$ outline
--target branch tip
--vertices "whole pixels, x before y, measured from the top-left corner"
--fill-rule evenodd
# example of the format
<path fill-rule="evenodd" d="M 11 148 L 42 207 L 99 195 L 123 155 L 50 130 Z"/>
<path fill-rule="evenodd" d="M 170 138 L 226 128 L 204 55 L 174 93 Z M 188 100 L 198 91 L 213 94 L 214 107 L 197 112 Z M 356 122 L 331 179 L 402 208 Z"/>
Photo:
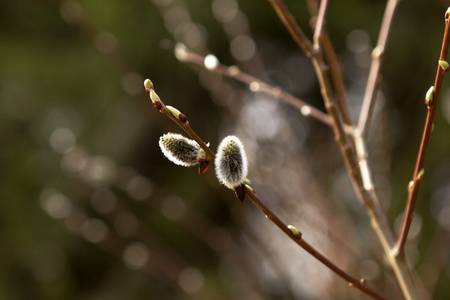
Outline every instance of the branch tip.
<path fill-rule="evenodd" d="M 145 79 L 144 83 L 144 87 L 145 87 L 147 93 L 149 93 L 150 90 L 153 89 L 153 84 L 151 80 L 149 79 Z"/>

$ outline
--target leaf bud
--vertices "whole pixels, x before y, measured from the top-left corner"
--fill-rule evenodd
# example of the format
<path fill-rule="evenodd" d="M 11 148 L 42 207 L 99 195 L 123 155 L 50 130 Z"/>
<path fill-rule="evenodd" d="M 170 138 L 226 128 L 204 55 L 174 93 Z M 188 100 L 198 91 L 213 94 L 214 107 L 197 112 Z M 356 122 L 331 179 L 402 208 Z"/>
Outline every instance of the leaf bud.
<path fill-rule="evenodd" d="M 443 60 L 439 60 L 438 62 L 443 71 L 446 71 L 444 72 L 448 71 L 449 67 L 450 67 L 448 62 Z"/>
<path fill-rule="evenodd" d="M 412 180 L 411 180 L 408 185 L 408 192 L 411 192 L 414 185 L 414 181 Z"/>
<path fill-rule="evenodd" d="M 147 79 L 144 82 L 144 86 L 147 92 L 148 94 L 150 90 L 153 89 L 153 84 L 151 80 Z"/>
<path fill-rule="evenodd" d="M 430 106 L 431 105 L 433 101 L 434 91 L 434 86 L 431 86 L 428 90 L 426 94 L 425 100 L 425 104 L 428 106 Z"/>
<path fill-rule="evenodd" d="M 162 101 L 161 101 L 159 97 L 153 89 L 150 89 L 149 93 L 150 97 L 151 100 L 155 108 L 158 108 L 156 109 L 161 110 L 164 105 Z"/>
<path fill-rule="evenodd" d="M 181 112 L 177 109 L 171 106 L 169 106 L 167 105 L 166 107 L 172 114 L 173 115 L 179 120 L 184 123 L 188 122 L 187 121 L 187 119 L 186 115 Z"/>
<path fill-rule="evenodd" d="M 287 227 L 296 238 L 301 238 L 301 234 L 297 228 L 291 225 L 287 225 Z"/>
<path fill-rule="evenodd" d="M 418 173 L 416 177 L 417 180 L 422 180 L 424 176 L 425 172 L 424 168 L 423 170 L 422 168 Z"/>

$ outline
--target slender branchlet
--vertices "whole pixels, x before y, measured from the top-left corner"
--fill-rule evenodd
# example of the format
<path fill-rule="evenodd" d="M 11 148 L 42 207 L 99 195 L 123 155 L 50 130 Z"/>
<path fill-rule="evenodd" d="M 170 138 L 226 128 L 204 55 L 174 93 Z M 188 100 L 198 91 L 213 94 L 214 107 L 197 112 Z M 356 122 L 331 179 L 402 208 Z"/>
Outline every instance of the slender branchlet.
<path fill-rule="evenodd" d="M 208 164 L 210 161 L 214 161 L 215 154 L 207 145 L 194 131 L 190 126 L 189 122 L 185 114 L 181 112 L 177 109 L 171 106 L 166 106 L 155 92 L 153 83 L 147 78 L 144 82 L 144 86 L 145 90 L 149 95 L 154 107 L 167 116 L 171 119 L 187 133 L 191 138 L 197 142 L 200 147 L 204 150 L 204 155 L 203 160 L 205 161 L 200 161 L 199 168 L 200 174 L 204 172 L 208 168 Z"/>
<path fill-rule="evenodd" d="M 448 70 L 448 65 L 446 62 L 450 40 L 450 6 L 445 13 L 445 26 L 443 39 L 434 84 L 427 92 L 425 98 L 425 103 L 427 107 L 427 116 L 419 149 L 412 181 L 410 185 L 406 207 L 399 236 L 395 245 L 392 251 L 396 256 L 403 256 L 404 252 L 404 249 L 411 224 L 412 223 L 414 210 L 419 188 L 424 174 L 423 172 L 424 163 L 430 139 L 434 129 L 434 117 L 437 109 L 437 105 L 444 76 Z"/>
<path fill-rule="evenodd" d="M 372 52 L 372 60 L 371 64 L 362 106 L 360 116 L 358 122 L 358 127 L 361 133 L 365 134 L 370 123 L 374 108 L 377 96 L 377 92 L 381 82 L 380 72 L 384 61 L 384 55 L 396 11 L 400 0 L 389 0 L 386 6 L 381 26 L 378 38 L 377 45 Z"/>
<path fill-rule="evenodd" d="M 306 0 L 311 16 L 311 23 L 316 33 L 316 28 L 320 25 L 322 27 L 318 35 L 320 38 L 320 46 L 330 69 L 330 74 L 336 95 L 336 102 L 341 113 L 342 119 L 346 126 L 347 127 L 352 126 L 352 122 L 348 108 L 347 99 L 341 65 L 340 61 L 336 53 L 325 26 L 323 25 L 324 21 L 322 17 L 319 17 L 319 9 L 318 0 Z M 327 3 L 320 2 L 320 6 L 327 6 Z M 320 15 L 325 16 L 326 11 L 324 7 L 324 13 Z M 320 18 L 323 20 L 321 25 L 319 22 Z"/>
<path fill-rule="evenodd" d="M 227 136 L 220 144 L 216 161 L 219 165 L 224 162 L 223 170 L 219 170 L 217 175 L 220 181 L 224 184 L 229 186 L 234 189 L 241 202 L 246 195 L 252 202 L 264 215 L 297 244 L 331 270 L 349 283 L 349 285 L 358 289 L 375 299 L 386 300 L 386 298 L 357 279 L 353 277 L 333 263 L 303 239 L 301 233 L 292 226 L 288 227 L 285 223 L 280 220 L 277 215 L 270 210 L 260 199 L 255 192 L 247 183 L 246 177 L 248 172 L 247 159 L 242 144 L 239 139 L 233 136 Z M 187 130 L 186 126 L 179 126 L 188 133 L 196 133 L 189 127 Z M 211 151 L 214 158 L 215 155 L 206 144 L 204 149 L 206 153 Z M 232 162 L 236 162 L 239 166 L 235 176 L 235 167 Z M 179 125 L 179 120 L 166 114 L 170 118 Z M 224 159 L 221 155 L 227 157 L 229 157 Z"/>
<path fill-rule="evenodd" d="M 312 47 L 312 43 L 307 39 L 297 24 L 282 0 L 269 0 L 281 20 L 293 38 L 311 59 L 320 85 L 322 94 L 328 114 L 332 120 L 332 126 L 334 130 L 335 138 L 340 150 L 357 195 L 363 205 L 366 209 L 371 219 L 371 224 L 378 237 L 392 267 L 403 294 L 406 299 L 418 299 L 417 291 L 408 266 L 404 258 L 400 258 L 393 256 L 391 251 L 395 241 L 385 215 L 380 206 L 380 202 L 377 194 L 369 180 L 368 165 L 360 163 L 365 161 L 357 159 L 365 156 L 363 155 L 356 155 L 352 142 L 348 140 L 344 130 L 345 126 L 341 124 L 340 113 L 335 101 L 329 75 L 329 69 L 323 59 L 320 47 Z M 379 40 L 379 44 L 374 53 L 378 55 L 377 59 L 381 59 L 392 19 L 395 9 L 397 1 L 389 1 L 386 11 Z M 376 78 L 375 82 L 378 82 L 378 72 L 382 60 L 378 60 L 376 70 L 371 73 L 376 74 Z M 360 128 L 359 132 L 364 133 Z"/>
<path fill-rule="evenodd" d="M 440 66 L 444 72 L 448 71 L 448 70 L 450 66 L 448 62 L 443 60 L 439 60 L 438 62 Z"/>
<path fill-rule="evenodd" d="M 318 13 L 313 39 L 315 49 L 319 49 L 320 45 L 320 39 L 321 41 L 324 26 L 326 13 L 328 5 L 328 0 L 322 0 L 320 3 L 320 7 Z"/>
<path fill-rule="evenodd" d="M 176 58 L 182 62 L 195 64 L 208 70 L 231 78 L 247 85 L 252 91 L 264 93 L 279 99 L 301 110 L 303 116 L 313 118 L 331 127 L 332 125 L 332 121 L 329 115 L 311 106 L 304 101 L 290 94 L 279 87 L 275 87 L 268 84 L 259 79 L 248 74 L 242 71 L 236 66 L 227 66 L 220 63 L 214 55 L 210 54 L 205 57 L 188 50 L 185 45 L 179 43 L 175 45 L 174 51 Z M 344 125 L 344 129 L 346 133 L 352 133 L 353 127 L 348 125 Z M 308 113 L 303 113 L 304 109 Z"/>

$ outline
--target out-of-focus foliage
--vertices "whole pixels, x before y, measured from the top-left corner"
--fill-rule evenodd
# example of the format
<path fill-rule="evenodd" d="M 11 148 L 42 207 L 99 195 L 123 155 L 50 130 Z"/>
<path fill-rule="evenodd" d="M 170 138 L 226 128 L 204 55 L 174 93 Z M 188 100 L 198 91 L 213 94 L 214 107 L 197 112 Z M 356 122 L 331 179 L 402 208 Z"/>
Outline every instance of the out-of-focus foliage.
<path fill-rule="evenodd" d="M 261 198 L 287 221 L 301 230 L 307 239 L 356 277 L 362 276 L 382 293 L 395 298 L 398 290 L 383 260 L 380 249 L 366 215 L 351 189 L 330 129 L 310 119 L 304 119 L 297 110 L 268 97 L 251 93 L 242 85 L 178 62 L 171 51 L 160 46 L 179 41 L 203 55 L 213 52 L 223 64 L 238 64 L 243 70 L 266 79 L 318 107 L 323 106 L 310 63 L 288 35 L 267 1 L 200 0 L 60 1 L 0 1 L 0 299 L 363 299 L 361 295 L 295 246 L 248 203 L 240 204 L 231 191 L 219 185 L 212 170 L 199 177 L 195 169 L 178 167 L 166 160 L 158 148 L 158 137 L 169 131 L 182 132 L 168 119 L 154 110 L 142 87 L 143 78 L 151 78 L 162 101 L 184 111 L 196 132 L 214 148 L 226 134 L 238 134 L 246 147 L 250 164 L 249 178 Z M 392 227 L 399 227 L 426 113 L 423 101 L 426 90 L 433 84 L 442 35 L 446 1 L 410 1 L 401 2 L 387 51 L 377 112 L 370 130 L 369 155 Z M 450 299 L 449 233 L 450 229 L 450 90 L 447 78 L 444 84 L 412 233 L 407 249 L 416 270 L 435 299 Z M 343 65 L 350 105 L 356 119 L 368 70 L 371 48 L 375 45 L 385 3 L 381 1 L 330 1 L 327 27 Z M 303 1 L 285 1 L 308 36 L 310 17 Z"/>

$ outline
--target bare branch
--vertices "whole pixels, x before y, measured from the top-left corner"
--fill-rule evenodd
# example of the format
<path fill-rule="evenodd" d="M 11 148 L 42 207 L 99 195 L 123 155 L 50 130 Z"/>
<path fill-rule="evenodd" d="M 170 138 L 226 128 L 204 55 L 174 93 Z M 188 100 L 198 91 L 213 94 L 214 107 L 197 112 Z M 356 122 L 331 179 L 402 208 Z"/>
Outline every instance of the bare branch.
<path fill-rule="evenodd" d="M 311 52 L 310 45 L 302 39 L 301 31 L 287 8 L 281 0 L 269 0 L 282 21 L 295 40 L 299 40 L 303 43 L 298 43 L 304 50 L 312 60 L 321 89 L 322 96 L 328 113 L 332 119 L 335 138 L 341 152 L 346 167 L 357 195 L 363 205 L 366 209 L 371 219 L 371 224 L 379 239 L 393 269 L 403 294 L 406 299 L 419 299 L 417 291 L 409 269 L 404 258 L 395 257 L 391 252 L 391 248 L 395 241 L 391 230 L 379 204 L 380 202 L 374 189 L 369 188 L 371 185 L 368 177 L 363 178 L 363 174 L 369 174 L 367 164 L 361 165 L 353 148 L 344 133 L 343 127 L 340 120 L 339 112 L 336 106 L 331 87 L 328 68 L 323 60 L 320 47 Z M 385 25 L 382 29 L 390 28 Z"/>
<path fill-rule="evenodd" d="M 284 222 L 261 201 L 252 188 L 247 185 L 242 185 L 245 189 L 245 194 L 261 212 L 290 238 L 306 251 L 339 276 L 348 282 L 350 286 L 354 287 L 375 299 L 384 300 L 388 300 L 386 298 L 367 286 L 366 281 L 356 279 L 337 266 L 303 239 L 300 232 L 292 227 L 287 226 Z M 153 103 L 160 102 L 160 105 L 154 106 L 177 124 L 188 134 L 196 140 L 198 139 L 202 141 L 190 126 L 186 126 L 187 120 L 179 117 L 179 114 L 175 113 L 167 106 L 158 98 L 156 98 L 155 94 L 150 93 L 150 97 Z M 147 79 L 144 84 L 147 92 L 154 90 L 150 80 Z M 213 151 L 206 145 L 201 147 L 214 159 L 215 155 Z"/>
<path fill-rule="evenodd" d="M 319 252 L 302 238 L 302 234 L 294 228 L 294 230 L 281 221 L 268 207 L 264 205 L 254 191 L 246 187 L 246 195 L 261 212 L 265 214 L 266 218 L 270 220 L 290 238 L 306 251 L 339 276 L 348 282 L 350 286 L 354 287 L 360 290 L 364 293 L 376 299 L 387 299 L 366 285 L 365 280 L 358 280 L 347 273 L 338 267 Z"/>
<path fill-rule="evenodd" d="M 326 13 L 328 5 L 328 0 L 322 0 L 320 4 L 320 6 L 315 26 L 315 30 L 313 38 L 314 43 L 314 47 L 315 49 L 319 49 L 320 45 L 320 40 L 322 36 L 322 32 L 324 25 Z"/>
<path fill-rule="evenodd" d="M 384 59 L 384 54 L 391 29 L 395 12 L 400 0 L 389 0 L 386 6 L 378 39 L 377 44 L 372 53 L 372 60 L 365 92 L 361 111 L 358 123 L 358 128 L 363 135 L 369 126 L 373 112 L 374 107 L 377 96 L 377 92 L 381 81 L 380 72 Z"/>
<path fill-rule="evenodd" d="M 403 254 L 406 241 L 413 218 L 413 214 L 420 184 L 424 174 L 424 162 L 430 138 L 433 130 L 434 118 L 444 76 L 449 69 L 449 65 L 446 61 L 450 38 L 450 6 L 445 15 L 445 28 L 437 70 L 434 85 L 428 92 L 425 99 L 425 103 L 427 107 L 427 116 L 417 159 L 413 177 L 409 186 L 409 191 L 406 209 L 403 220 L 400 234 L 395 247 L 393 251 L 395 255 L 401 255 Z"/>
<path fill-rule="evenodd" d="M 347 125 L 352 126 L 353 124 L 348 110 L 346 93 L 345 88 L 340 62 L 336 53 L 325 26 L 321 30 L 320 43 L 325 59 L 330 69 L 330 74 L 333 85 L 336 98 L 336 102 L 342 117 L 343 122 Z M 317 21 L 319 10 L 318 4 L 318 0 L 306 0 L 307 4 L 310 11 L 311 17 L 311 21 L 313 28 L 317 26 Z"/>
<path fill-rule="evenodd" d="M 275 87 L 268 84 L 259 79 L 241 71 L 237 66 L 226 66 L 218 62 L 212 68 L 205 65 L 205 57 L 192 52 L 185 48 L 184 47 L 182 55 L 177 55 L 177 58 L 181 61 L 187 63 L 192 63 L 208 70 L 231 78 L 247 85 L 253 92 L 261 92 L 267 94 L 284 101 L 289 104 L 300 109 L 301 113 L 306 117 L 311 117 L 331 127 L 332 123 L 330 116 L 323 112 L 315 108 L 304 101 L 290 94 L 279 87 Z M 350 126 L 344 126 L 345 132 L 349 134 L 354 129 Z"/>
<path fill-rule="evenodd" d="M 310 57 L 314 54 L 314 48 L 312 43 L 306 36 L 298 25 L 291 13 L 289 11 L 285 4 L 283 0 L 268 0 L 272 5 L 277 14 L 284 25 L 294 40 L 303 51 Z"/>

